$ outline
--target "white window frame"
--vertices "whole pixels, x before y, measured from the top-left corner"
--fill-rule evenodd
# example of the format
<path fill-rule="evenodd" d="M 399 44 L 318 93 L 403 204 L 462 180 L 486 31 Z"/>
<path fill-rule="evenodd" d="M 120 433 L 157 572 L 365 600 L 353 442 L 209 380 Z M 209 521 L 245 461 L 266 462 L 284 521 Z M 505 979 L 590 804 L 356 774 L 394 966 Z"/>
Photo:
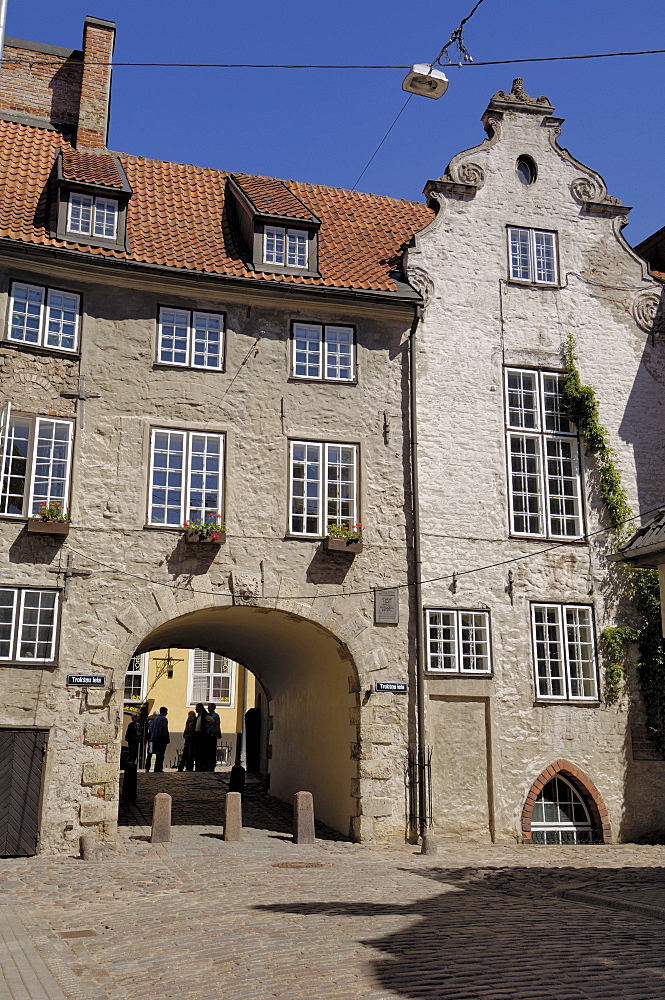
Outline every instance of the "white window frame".
<path fill-rule="evenodd" d="M 71 484 L 71 478 L 73 443 L 73 421 L 19 413 L 12 410 L 11 403 L 6 403 L 0 423 L 0 454 L 2 461 L 0 468 L 0 516 L 10 518 L 24 518 L 37 516 L 39 504 L 60 503 L 63 514 L 67 511 Z M 46 493 L 36 500 L 36 476 L 39 458 L 37 445 L 42 430 L 50 424 L 67 428 L 66 440 L 67 454 L 65 462 L 65 472 L 62 478 L 64 484 L 63 497 L 52 495 L 50 484 Z M 21 513 L 6 512 L 2 509 L 5 505 L 11 477 L 7 475 L 8 448 L 11 428 L 15 421 L 25 421 L 30 427 L 26 460 L 25 486 Z M 47 482 L 51 484 L 53 477 L 53 459 L 51 458 Z"/>
<path fill-rule="evenodd" d="M 276 226 L 265 225 L 263 235 L 263 263 L 303 270 L 307 270 L 309 266 L 309 231 Z M 290 258 L 292 254 L 292 244 L 296 244 L 301 239 L 305 239 L 305 259 L 303 263 L 294 263 Z M 269 249 L 268 244 L 271 239 L 277 240 L 281 238 L 282 248 L 281 252 L 276 249 Z"/>
<path fill-rule="evenodd" d="M 137 705 L 144 701 L 146 693 L 149 654 L 143 653 L 132 657 L 125 673 L 125 677 L 123 681 L 123 701 L 125 705 Z M 125 689 L 126 679 L 129 674 L 140 677 L 140 693 L 138 697 L 134 698 L 129 698 L 125 697 Z M 135 670 L 130 670 L 131 666 L 134 661 L 139 661 L 139 668 Z"/>
<path fill-rule="evenodd" d="M 215 520 L 208 523 L 221 523 L 224 503 L 225 447 L 225 433 L 159 427 L 152 429 L 150 455 L 147 523 L 154 527 L 159 527 L 173 530 L 182 527 L 185 520 L 192 520 L 190 513 L 192 493 L 199 492 L 199 487 L 192 487 L 192 478 L 200 471 L 192 468 L 192 442 L 194 438 L 213 438 L 219 441 L 219 468 L 217 472 L 218 480 L 218 500 L 214 514 Z M 152 521 L 153 497 L 153 490 L 160 489 L 169 490 L 168 484 L 164 487 L 155 484 L 155 469 L 154 462 L 156 437 L 158 434 L 181 435 L 183 440 L 183 467 L 181 471 L 180 501 L 179 506 L 179 523 L 164 521 Z M 164 507 L 167 516 L 170 505 L 166 501 Z"/>
<path fill-rule="evenodd" d="M 7 321 L 6 340 L 12 343 L 16 343 L 32 346 L 44 347 L 50 350 L 71 353 L 77 352 L 78 347 L 80 320 L 80 295 L 66 290 L 36 285 L 20 281 L 14 281 L 11 285 Z M 16 295 L 17 289 L 24 289 L 28 292 L 38 293 L 39 299 L 39 313 L 37 339 L 33 341 L 25 336 L 26 330 L 24 325 L 24 336 L 12 335 Z M 50 335 L 49 327 L 55 312 L 64 307 L 54 304 L 54 296 L 63 296 L 74 300 L 70 311 L 74 313 L 73 347 L 49 344 L 48 339 Z M 62 330 L 63 320 L 58 320 Z M 62 340 L 62 332 L 58 337 Z"/>
<path fill-rule="evenodd" d="M 0 655 L 0 662 L 5 663 L 11 662 L 20 663 L 42 664 L 55 662 L 57 645 L 59 620 L 59 591 L 53 588 L 22 587 L 0 586 L 0 590 L 6 591 L 14 594 L 10 635 L 10 648 L 8 657 Z M 49 655 L 45 657 L 32 657 L 19 655 L 21 644 L 24 640 L 23 633 L 25 627 L 30 628 L 35 626 L 25 624 L 25 609 L 26 595 L 35 593 L 52 595 L 54 599 L 53 610 L 53 619 L 50 626 L 51 632 L 49 644 Z"/>
<path fill-rule="evenodd" d="M 537 700 L 545 702 L 575 702 L 598 703 L 598 674 L 595 629 L 593 609 L 591 605 L 569 604 L 554 602 L 532 602 L 531 607 L 531 619 L 535 691 Z M 591 657 L 583 662 L 591 663 L 593 686 L 593 692 L 587 695 L 572 692 L 574 679 L 572 675 L 570 649 L 570 631 L 576 624 L 565 621 L 567 611 L 584 612 L 588 615 L 588 621 L 580 627 L 589 629 L 590 637 Z M 538 657 L 538 645 L 537 630 L 543 623 L 536 623 L 536 612 L 540 609 L 556 611 L 556 621 L 545 623 L 545 627 L 554 626 L 556 630 L 556 643 L 559 653 L 557 662 L 561 664 L 562 671 L 561 675 L 563 694 L 542 693 L 552 677 L 541 678 L 539 674 L 539 663 L 544 661 Z M 575 638 L 575 644 L 579 647 L 581 639 Z M 553 644 L 553 640 L 546 640 L 548 647 Z"/>
<path fill-rule="evenodd" d="M 189 310 L 172 307 L 164 306 L 159 309 L 158 327 L 157 363 L 177 367 L 186 367 L 207 370 L 222 371 L 224 367 L 225 333 L 225 314 L 221 312 L 215 312 L 199 310 Z M 186 327 L 186 334 L 185 361 L 167 360 L 162 356 L 164 348 L 164 313 L 172 313 L 176 318 L 180 317 Z M 219 347 L 218 364 L 196 364 L 197 346 L 197 322 L 201 319 L 207 322 L 212 319 L 219 323 Z M 171 352 L 175 355 L 175 348 L 170 348 Z M 209 356 L 206 350 L 205 357 Z"/>
<path fill-rule="evenodd" d="M 209 698 L 201 699 L 207 710 L 207 705 L 213 701 L 216 705 L 216 712 L 220 709 L 236 709 L 237 663 L 229 658 L 220 654 L 198 649 L 190 649 L 189 654 L 187 695 L 188 699 L 188 705 L 193 708 L 199 701 L 194 695 L 195 661 L 198 654 L 209 657 L 209 668 L 213 665 L 213 657 L 218 656 L 228 664 L 229 688 L 229 704 L 220 702 L 216 696 L 209 694 Z M 207 676 L 209 680 L 208 688 L 210 692 L 210 678 L 215 675 L 210 668 L 203 676 Z"/>
<path fill-rule="evenodd" d="M 505 413 L 510 534 L 514 536 L 547 538 L 574 541 L 585 537 L 585 524 L 579 437 L 573 423 L 561 413 L 559 405 L 548 409 L 547 402 L 552 399 L 552 393 L 546 391 L 546 379 L 555 379 L 559 387 L 565 377 L 562 373 L 507 366 L 504 373 Z M 510 406 L 511 394 L 520 391 L 508 386 L 512 374 L 533 376 L 535 380 L 536 407 L 528 412 L 533 413 L 536 419 L 532 428 L 511 420 L 511 412 L 520 413 L 519 408 Z M 516 495 L 539 498 L 538 511 L 517 510 Z M 551 459 L 560 461 L 560 466 L 569 461 L 572 467 L 572 476 L 549 474 L 549 463 Z M 555 521 L 577 520 L 578 531 L 569 533 L 556 532 Z M 537 488 L 532 492 L 515 490 L 515 479 L 536 480 Z M 517 518 L 523 518 L 526 523 L 537 516 L 540 530 L 526 530 L 516 526 Z M 552 508 L 571 500 L 577 508 L 577 514 L 558 513 Z M 573 493 L 569 495 L 554 489 L 563 482 L 573 484 Z M 536 458 L 537 469 L 528 471 L 526 458 Z M 570 456 L 551 454 L 550 450 L 570 449 Z M 558 428 L 551 429 L 546 426 L 548 418 L 558 424 Z M 523 455 L 522 469 L 514 467 L 513 458 L 518 464 Z M 521 438 L 520 452 L 515 449 L 515 442 L 519 443 Z M 527 454 L 527 444 L 533 450 Z"/>
<path fill-rule="evenodd" d="M 491 649 L 490 616 L 488 611 L 473 609 L 427 608 L 426 615 L 427 671 L 437 674 L 473 676 L 488 676 L 492 674 L 492 656 Z M 455 664 L 454 668 L 441 667 L 433 665 L 434 655 L 431 648 L 432 641 L 441 641 L 433 636 L 433 630 L 440 626 L 432 616 L 444 614 L 452 616 L 453 621 L 452 626 L 454 630 Z M 487 667 L 483 669 L 464 667 L 464 645 L 463 634 L 468 625 L 463 624 L 462 618 L 472 614 L 474 618 L 481 619 L 482 624 L 474 622 L 472 628 L 484 628 L 484 639 L 480 640 L 486 647 L 486 655 Z M 474 653 L 472 658 L 476 659 L 477 654 Z"/>
<path fill-rule="evenodd" d="M 548 845 L 547 832 L 556 835 L 556 840 L 550 840 L 549 844 L 563 844 L 565 834 L 572 834 L 574 839 L 565 841 L 565 843 L 585 844 L 593 842 L 595 829 L 588 807 L 582 795 L 574 785 L 560 773 L 556 773 L 541 790 L 534 804 L 534 812 L 538 803 L 542 801 L 545 790 L 551 783 L 559 781 L 571 789 L 573 803 L 576 798 L 582 807 L 587 818 L 583 821 L 549 821 L 544 819 L 540 821 L 532 819 L 531 824 L 532 840 L 534 833 L 543 835 L 543 843 Z M 557 797 L 556 802 L 550 803 L 555 805 L 558 815 L 561 816 L 561 799 Z M 577 840 L 578 832 L 591 834 L 589 839 Z M 540 843 L 540 837 L 533 842 Z"/>
<path fill-rule="evenodd" d="M 79 192 L 69 192 L 67 208 L 67 232 L 76 235 L 80 235 L 112 241 L 117 240 L 118 214 L 118 200 L 102 196 L 95 196 Z M 72 228 L 73 196 L 89 202 L 90 212 L 90 224 L 88 228 Z M 108 206 L 113 206 L 114 218 L 113 235 L 111 236 L 97 233 L 97 212 L 105 216 L 108 211 Z M 104 226 L 105 221 L 99 224 Z"/>
<path fill-rule="evenodd" d="M 292 327 L 292 375 L 296 378 L 306 380 L 323 380 L 328 381 L 351 382 L 355 380 L 355 327 L 336 324 L 320 324 L 305 322 L 293 322 Z M 333 336 L 340 332 L 344 332 L 349 338 L 349 376 L 342 376 L 329 373 L 331 365 L 338 369 L 342 366 L 335 362 L 335 353 L 333 349 Z M 306 355 L 307 374 L 298 374 L 297 367 L 299 363 L 297 346 L 299 330 L 303 332 L 308 343 L 318 343 L 318 352 L 307 350 Z M 310 355 L 318 354 L 318 359 L 310 362 Z M 313 375 L 309 370 L 315 367 L 316 371 Z"/>
<path fill-rule="evenodd" d="M 517 226 L 507 226 L 509 277 L 511 281 L 550 287 L 555 287 L 559 285 L 558 268 L 558 234 L 554 231 Z M 546 270 L 541 261 L 542 254 L 540 244 L 545 242 L 549 243 L 551 248 L 551 277 L 546 275 Z M 517 238 L 526 250 L 526 274 L 522 273 L 522 263 L 521 256 L 514 253 L 514 242 Z"/>
<path fill-rule="evenodd" d="M 359 491 L 359 451 L 357 445 L 349 443 L 291 440 L 289 451 L 289 535 L 301 537 L 322 537 L 326 532 L 327 525 L 332 523 L 355 525 L 358 521 Z M 305 490 L 304 498 L 297 496 L 294 490 L 294 466 L 296 462 L 293 451 L 297 447 L 318 449 L 318 479 L 310 481 L 318 483 L 316 496 L 308 496 Z M 336 448 L 349 449 L 353 452 L 353 498 L 340 498 L 330 495 L 337 481 L 329 478 L 330 456 L 331 450 Z M 336 518 L 328 514 L 328 501 L 340 503 L 350 501 L 354 514 Z M 316 500 L 317 514 L 307 515 L 306 511 L 301 514 L 294 512 L 294 502 L 301 499 L 308 500 Z M 294 517 L 302 517 L 306 528 L 307 520 L 315 517 L 317 526 L 315 531 L 297 531 L 294 526 Z"/>

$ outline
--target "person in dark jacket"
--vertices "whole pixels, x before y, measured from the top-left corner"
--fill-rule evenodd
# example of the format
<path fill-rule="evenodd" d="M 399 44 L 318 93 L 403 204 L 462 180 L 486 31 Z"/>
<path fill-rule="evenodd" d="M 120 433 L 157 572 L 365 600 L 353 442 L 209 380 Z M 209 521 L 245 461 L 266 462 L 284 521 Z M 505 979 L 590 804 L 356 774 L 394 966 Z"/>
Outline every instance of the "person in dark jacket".
<path fill-rule="evenodd" d="M 132 717 L 126 731 L 125 738 L 128 746 L 127 763 L 137 763 L 137 756 L 141 739 L 141 727 L 136 717 Z"/>
<path fill-rule="evenodd" d="M 214 723 L 214 733 L 210 734 L 209 755 L 209 765 L 208 769 L 214 771 L 217 763 L 217 747 L 218 741 L 221 737 L 221 728 L 220 717 L 216 710 L 216 704 L 211 702 L 208 706 L 208 712 Z"/>
<path fill-rule="evenodd" d="M 165 752 L 170 740 L 167 718 L 168 709 L 165 707 L 161 707 L 158 715 L 152 718 L 149 725 L 150 740 L 152 744 L 152 749 L 155 756 L 155 765 L 154 769 L 155 773 L 162 772 Z M 148 766 L 145 770 L 150 770 Z"/>
<path fill-rule="evenodd" d="M 214 731 L 215 723 L 211 716 L 206 711 L 205 706 L 201 703 L 196 704 L 196 719 L 194 729 L 194 744 L 195 768 L 197 772 L 209 770 L 210 746 L 210 740 L 211 732 Z"/>
<path fill-rule="evenodd" d="M 184 745 L 180 761 L 178 767 L 178 771 L 185 771 L 183 770 L 193 771 L 195 759 L 194 744 L 195 737 L 194 734 L 197 716 L 195 711 L 189 711 L 183 734 L 184 740 Z"/>

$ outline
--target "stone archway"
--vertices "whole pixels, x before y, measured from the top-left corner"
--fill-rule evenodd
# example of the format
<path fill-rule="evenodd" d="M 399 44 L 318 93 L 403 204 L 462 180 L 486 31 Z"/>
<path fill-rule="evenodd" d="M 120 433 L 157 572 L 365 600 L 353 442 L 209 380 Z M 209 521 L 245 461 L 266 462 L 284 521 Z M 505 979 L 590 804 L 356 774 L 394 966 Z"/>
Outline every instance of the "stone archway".
<path fill-rule="evenodd" d="M 200 648 L 223 654 L 247 667 L 259 679 L 270 701 L 268 714 L 270 793 L 283 801 L 291 802 L 296 791 L 309 790 L 314 796 L 317 819 L 347 835 L 357 836 L 358 794 L 358 759 L 354 749 L 359 742 L 358 675 L 351 652 L 328 628 L 298 614 L 268 607 L 229 604 L 198 608 L 154 624 L 131 650 L 138 653 L 165 647 Z"/>
<path fill-rule="evenodd" d="M 533 783 L 526 797 L 522 813 L 522 839 L 524 843 L 532 843 L 532 820 L 535 802 L 542 790 L 555 776 L 560 775 L 568 780 L 582 797 L 590 812 L 596 831 L 603 844 L 611 843 L 612 837 L 608 811 L 598 789 L 588 776 L 576 765 L 566 760 L 559 759 L 543 770 Z"/>

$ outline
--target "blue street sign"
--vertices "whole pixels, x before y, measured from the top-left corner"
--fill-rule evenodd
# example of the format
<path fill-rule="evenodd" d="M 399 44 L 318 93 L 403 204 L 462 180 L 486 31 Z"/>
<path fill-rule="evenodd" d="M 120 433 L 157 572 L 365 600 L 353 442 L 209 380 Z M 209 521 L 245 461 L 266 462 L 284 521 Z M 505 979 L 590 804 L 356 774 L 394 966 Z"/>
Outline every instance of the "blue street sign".
<path fill-rule="evenodd" d="M 105 675 L 97 674 L 68 674 L 66 682 L 67 686 L 74 686 L 79 687 L 81 686 L 106 687 L 106 679 Z"/>
<path fill-rule="evenodd" d="M 404 682 L 386 682 L 376 681 L 374 687 L 376 692 L 408 693 L 408 684 Z"/>

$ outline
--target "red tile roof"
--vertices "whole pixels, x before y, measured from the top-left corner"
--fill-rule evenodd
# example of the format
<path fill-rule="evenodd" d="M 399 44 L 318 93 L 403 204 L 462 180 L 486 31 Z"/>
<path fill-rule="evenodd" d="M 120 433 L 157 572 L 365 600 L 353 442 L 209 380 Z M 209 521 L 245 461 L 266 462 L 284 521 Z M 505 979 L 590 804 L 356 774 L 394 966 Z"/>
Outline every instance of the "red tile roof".
<path fill-rule="evenodd" d="M 398 288 L 391 275 L 398 264 L 402 246 L 433 219 L 433 212 L 423 203 L 408 202 L 370 194 L 291 181 L 238 175 L 256 205 L 288 206 L 290 212 L 297 206 L 321 220 L 319 235 L 319 276 L 271 274 L 254 271 L 224 208 L 228 174 L 214 169 L 118 154 L 133 193 L 128 206 L 128 233 L 131 251 L 94 247 L 54 238 L 47 227 L 47 189 L 57 147 L 61 147 L 68 163 L 90 176 L 100 177 L 100 160 L 83 162 L 83 154 L 73 152 L 61 133 L 0 120 L 0 237 L 37 245 L 63 247 L 87 255 L 121 259 L 212 274 L 304 285 L 393 292 Z"/>
<path fill-rule="evenodd" d="M 62 149 L 62 172 L 65 180 L 121 189 L 124 187 L 123 181 L 120 177 L 114 157 L 107 153 L 84 152 L 67 147 Z"/>
<path fill-rule="evenodd" d="M 259 177 L 252 175 L 231 174 L 231 177 L 255 208 L 257 214 L 278 216 L 306 221 L 317 221 L 311 212 L 288 188 L 285 182 L 276 179 Z"/>

